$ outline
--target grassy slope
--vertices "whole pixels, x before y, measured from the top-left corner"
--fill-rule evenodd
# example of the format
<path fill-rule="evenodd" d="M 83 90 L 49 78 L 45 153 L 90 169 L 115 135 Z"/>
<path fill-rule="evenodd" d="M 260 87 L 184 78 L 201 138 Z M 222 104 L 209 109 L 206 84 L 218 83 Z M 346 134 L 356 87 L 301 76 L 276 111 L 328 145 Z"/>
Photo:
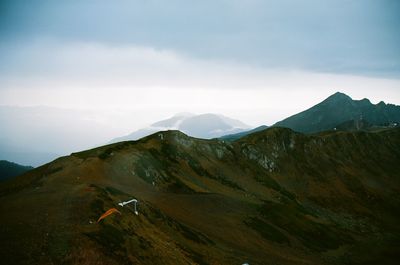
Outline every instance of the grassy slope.
<path fill-rule="evenodd" d="M 220 140 L 231 141 L 235 141 L 241 138 L 250 134 L 264 130 L 265 130 L 269 127 L 265 125 L 262 125 L 260 126 L 250 130 L 233 134 L 230 134 L 219 137 Z"/>
<path fill-rule="evenodd" d="M 2 215 L 0 228 L 1 240 L 0 255 L 7 264 L 35 263 L 39 264 L 66 263 L 95 264 L 239 264 L 246 262 L 253 264 L 325 264 L 368 263 L 394 264 L 397 258 L 400 232 L 398 228 L 399 186 L 400 131 L 396 129 L 373 133 L 349 133 L 341 132 L 307 136 L 285 129 L 273 128 L 243 138 L 233 143 L 224 143 L 220 141 L 194 139 L 175 131 L 158 133 L 138 141 L 113 144 L 64 157 L 0 185 L 0 211 L 7 214 Z M 110 216 L 98 225 L 95 221 L 104 211 L 131 197 L 139 199 L 139 216 L 135 215 L 130 207 L 118 208 L 123 214 Z"/>

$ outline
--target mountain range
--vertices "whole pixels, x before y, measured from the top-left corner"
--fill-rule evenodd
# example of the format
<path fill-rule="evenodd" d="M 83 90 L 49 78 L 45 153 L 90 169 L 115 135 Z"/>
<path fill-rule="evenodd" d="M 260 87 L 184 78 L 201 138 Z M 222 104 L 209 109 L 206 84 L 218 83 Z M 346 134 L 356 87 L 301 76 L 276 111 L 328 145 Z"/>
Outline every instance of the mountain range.
<path fill-rule="evenodd" d="M 340 124 L 351 121 L 364 120 L 374 126 L 390 126 L 391 124 L 396 125 L 400 123 L 400 106 L 391 104 L 387 104 L 382 101 L 377 104 L 372 104 L 368 99 L 354 100 L 345 94 L 337 92 L 320 103 L 304 111 L 294 115 L 274 124 L 273 126 L 290 128 L 296 131 L 306 133 L 312 133 L 335 129 Z"/>
<path fill-rule="evenodd" d="M 245 264 L 398 264 L 400 237 L 400 180 L 397 175 L 400 170 L 400 128 L 381 130 L 377 132 L 327 132 L 311 135 L 300 134 L 289 129 L 274 127 L 248 135 L 233 142 L 192 138 L 178 131 L 158 132 L 137 141 L 126 141 L 72 154 L 61 158 L 0 184 L 0 209 L 4 214 L 0 220 L 1 247 L 0 252 L 3 264 Z M 117 204 L 133 198 L 138 200 L 137 216 L 132 205 L 122 207 Z M 97 221 L 102 214 L 115 207 L 118 211 L 101 221 Z"/>
<path fill-rule="evenodd" d="M 382 103 L 374 105 L 367 100 L 353 100 L 344 94 L 336 93 L 317 105 L 270 127 L 263 126 L 247 131 L 221 136 L 223 132 L 241 130 L 246 126 L 235 120 L 213 114 L 196 115 L 182 114 L 153 124 L 146 133 L 163 128 L 179 128 L 210 139 L 192 137 L 178 130 L 159 131 L 134 141 L 122 141 L 61 157 L 52 162 L 0 182 L 0 211 L 4 213 L 0 219 L 0 255 L 4 264 L 283 264 L 398 264 L 400 249 L 400 181 L 398 177 L 400 170 L 400 129 L 398 125 L 398 106 Z M 137 208 L 121 203 L 137 199 Z"/>
<path fill-rule="evenodd" d="M 20 107 L 0 106 L 0 122 L 2 126 L 2 133 L 0 137 L 0 159 L 11 161 L 24 165 L 39 166 L 53 160 L 58 157 L 79 150 L 83 150 L 107 143 L 121 131 L 116 124 L 125 124 L 121 127 L 128 128 L 133 127 L 139 118 L 133 119 L 134 112 L 118 113 L 63 109 L 47 107 Z M 287 127 L 299 132 L 310 133 L 336 129 L 341 130 L 374 130 L 392 126 L 398 126 L 400 118 L 399 106 L 383 103 L 373 104 L 366 99 L 360 100 L 352 100 L 349 96 L 338 92 L 320 103 L 303 112 L 294 115 L 272 126 Z M 110 143 L 128 140 L 136 140 L 161 130 L 168 130 L 177 129 L 193 137 L 209 139 L 218 138 L 231 141 L 256 131 L 266 129 L 265 125 L 249 130 L 249 126 L 239 121 L 220 115 L 211 113 L 198 115 L 187 113 L 180 113 L 168 119 L 153 123 L 149 127 L 138 130 L 126 136 L 113 139 Z M 116 126 L 109 126 L 110 122 Z"/>
<path fill-rule="evenodd" d="M 211 113 L 196 115 L 189 113 L 180 113 L 170 118 L 156 122 L 151 125 L 147 128 L 144 128 L 131 133 L 128 135 L 111 140 L 111 143 L 130 140 L 136 140 L 162 130 L 179 130 L 193 137 L 207 139 L 216 138 L 224 135 L 237 133 L 248 130 L 250 127 L 242 122 L 225 116 Z"/>
<path fill-rule="evenodd" d="M 358 130 L 378 130 L 393 127 L 398 127 L 400 124 L 400 106 L 392 104 L 387 104 L 382 101 L 377 104 L 373 104 L 367 99 L 355 100 L 343 93 L 337 92 L 318 104 L 304 111 L 287 118 L 274 124 L 273 127 L 282 127 L 289 128 L 295 131 L 305 133 L 316 133 L 331 130 L 353 131 Z M 261 126 L 254 129 L 234 134 L 226 135 L 219 138 L 230 141 L 235 140 L 252 133 L 267 128 L 267 126 Z"/>
<path fill-rule="evenodd" d="M 32 169 L 34 168 L 30 166 L 24 166 L 11 162 L 3 160 L 0 160 L 0 180 L 3 180 L 20 175 Z"/>

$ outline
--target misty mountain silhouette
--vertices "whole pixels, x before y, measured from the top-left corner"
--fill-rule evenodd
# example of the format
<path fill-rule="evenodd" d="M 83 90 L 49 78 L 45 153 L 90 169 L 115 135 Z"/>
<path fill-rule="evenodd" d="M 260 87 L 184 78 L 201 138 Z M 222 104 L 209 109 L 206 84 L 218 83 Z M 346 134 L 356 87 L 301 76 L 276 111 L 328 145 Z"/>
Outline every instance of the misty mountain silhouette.
<path fill-rule="evenodd" d="M 136 140 L 162 130 L 179 130 L 189 135 L 189 136 L 206 139 L 216 138 L 229 133 L 235 133 L 244 131 L 250 127 L 238 120 L 232 119 L 226 116 L 209 113 L 206 114 L 196 115 L 188 113 L 180 113 L 168 119 L 156 122 L 149 127 L 138 130 L 128 135 L 111 140 L 111 143 L 130 140 Z"/>

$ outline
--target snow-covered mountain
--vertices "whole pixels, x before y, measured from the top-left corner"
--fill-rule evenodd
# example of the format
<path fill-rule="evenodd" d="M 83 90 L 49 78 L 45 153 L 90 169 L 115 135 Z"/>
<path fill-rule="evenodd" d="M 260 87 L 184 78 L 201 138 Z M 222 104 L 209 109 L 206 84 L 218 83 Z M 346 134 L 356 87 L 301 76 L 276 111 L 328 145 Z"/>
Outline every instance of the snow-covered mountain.
<path fill-rule="evenodd" d="M 179 113 L 170 118 L 156 122 L 146 128 L 140 129 L 125 136 L 116 138 L 111 141 L 112 143 L 121 141 L 136 140 L 149 135 L 158 131 L 169 130 L 179 130 L 192 137 L 203 138 L 207 139 L 219 137 L 223 135 L 241 132 L 249 129 L 250 127 L 242 122 L 222 115 L 209 113 L 197 115 L 189 113 Z"/>

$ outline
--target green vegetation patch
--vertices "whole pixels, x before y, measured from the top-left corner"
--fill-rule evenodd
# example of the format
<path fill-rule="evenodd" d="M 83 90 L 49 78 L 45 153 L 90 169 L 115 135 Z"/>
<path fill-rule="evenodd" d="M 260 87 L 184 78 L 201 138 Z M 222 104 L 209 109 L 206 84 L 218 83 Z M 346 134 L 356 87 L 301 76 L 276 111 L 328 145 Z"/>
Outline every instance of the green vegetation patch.
<path fill-rule="evenodd" d="M 112 145 L 99 154 L 98 157 L 103 160 L 106 159 L 111 156 L 112 153 L 116 151 L 122 150 L 131 145 L 135 143 L 134 141 L 125 141 L 127 142 L 123 142 Z"/>
<path fill-rule="evenodd" d="M 183 252 L 185 255 L 186 256 L 192 260 L 197 264 L 202 265 L 208 265 L 209 263 L 205 258 L 205 256 L 182 245 L 178 245 L 183 251 Z"/>
<path fill-rule="evenodd" d="M 206 236 L 203 234 L 197 231 L 196 231 L 185 225 L 176 221 L 174 221 L 174 224 L 176 228 L 185 238 L 195 242 L 199 244 L 210 245 L 214 245 L 215 243 Z"/>
<path fill-rule="evenodd" d="M 151 223 L 157 226 L 161 225 L 165 225 L 171 228 L 175 231 L 174 233 L 182 236 L 187 239 L 199 244 L 208 245 L 215 245 L 215 243 L 204 234 L 170 217 L 165 214 L 159 209 L 154 207 L 149 204 L 146 204 L 146 209 L 142 210 L 148 219 Z"/>
<path fill-rule="evenodd" d="M 263 237 L 268 240 L 281 244 L 285 244 L 290 245 L 290 242 L 288 238 L 281 232 L 273 226 L 262 220 L 256 217 L 252 217 L 247 220 L 244 221 L 245 224 L 256 231 Z"/>
<path fill-rule="evenodd" d="M 235 189 L 239 190 L 244 191 L 244 189 L 236 183 L 232 181 L 227 178 L 220 172 L 216 173 L 218 174 L 210 174 L 208 177 L 217 181 L 224 185 L 232 188 Z"/>
<path fill-rule="evenodd" d="M 179 151 L 176 145 L 168 144 L 170 143 L 164 143 L 164 141 L 161 145 L 161 154 L 168 159 L 173 162 L 178 163 L 178 160 L 182 158 L 182 156 Z"/>
<path fill-rule="evenodd" d="M 113 187 L 109 186 L 108 185 L 105 189 L 105 191 L 109 193 L 111 195 L 127 195 L 126 193 L 119 190 Z"/>
<path fill-rule="evenodd" d="M 69 240 L 69 236 L 67 232 L 62 230 L 63 229 L 59 229 L 55 232 L 49 234 L 48 241 L 49 239 L 48 246 L 48 252 L 53 262 L 59 265 L 67 254 L 70 248 Z"/>
<path fill-rule="evenodd" d="M 85 233 L 89 238 L 99 244 L 103 248 L 102 252 L 108 256 L 113 257 L 117 259 L 123 264 L 129 264 L 130 262 L 127 256 L 127 251 L 125 247 L 125 243 L 124 232 L 112 225 L 101 223 L 100 226 L 100 230 L 93 232 Z"/>
<path fill-rule="evenodd" d="M 186 160 L 189 166 L 196 174 L 200 176 L 211 177 L 211 174 L 204 168 L 201 165 L 198 161 L 194 159 L 190 156 L 188 155 L 186 158 Z"/>
<path fill-rule="evenodd" d="M 156 182 L 158 186 L 163 186 L 169 191 L 176 193 L 194 193 L 194 191 L 177 177 L 176 178 L 175 171 L 171 165 L 165 157 L 155 149 L 151 149 L 150 154 L 147 154 L 140 157 L 136 164 L 135 170 L 138 176 L 145 181 L 150 184 Z"/>
<path fill-rule="evenodd" d="M 173 182 L 167 186 L 167 190 L 170 192 L 175 193 L 195 193 L 195 191 L 193 190 L 185 184 L 180 180 L 179 179 L 174 177 L 174 182 Z"/>
<path fill-rule="evenodd" d="M 91 211 L 94 213 L 100 213 L 102 212 L 104 208 L 104 204 L 103 200 L 99 199 L 95 199 L 95 200 L 91 202 L 90 207 Z"/>
<path fill-rule="evenodd" d="M 353 238 L 347 234 L 348 231 L 341 229 L 335 224 L 326 224 L 318 223 L 307 217 L 307 215 L 314 215 L 302 206 L 296 202 L 287 200 L 286 202 L 282 203 L 267 202 L 260 208 L 260 212 L 263 217 L 276 226 L 286 231 L 291 235 L 295 237 L 303 243 L 307 248 L 317 251 L 323 251 L 331 249 L 335 249 L 344 244 L 354 242 Z"/>

